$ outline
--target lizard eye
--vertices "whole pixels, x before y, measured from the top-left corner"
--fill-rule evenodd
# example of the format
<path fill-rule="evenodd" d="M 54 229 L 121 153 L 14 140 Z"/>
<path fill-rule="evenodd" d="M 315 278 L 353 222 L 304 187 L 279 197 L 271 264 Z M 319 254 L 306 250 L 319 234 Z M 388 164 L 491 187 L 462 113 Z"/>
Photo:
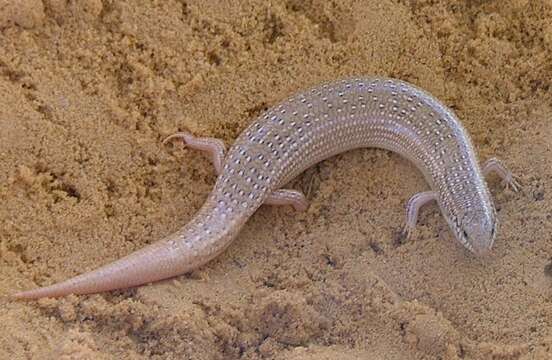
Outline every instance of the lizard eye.
<path fill-rule="evenodd" d="M 467 240 L 468 236 L 468 232 L 467 234 L 466 230 L 462 230 L 462 231 L 464 238 L 466 238 Z"/>

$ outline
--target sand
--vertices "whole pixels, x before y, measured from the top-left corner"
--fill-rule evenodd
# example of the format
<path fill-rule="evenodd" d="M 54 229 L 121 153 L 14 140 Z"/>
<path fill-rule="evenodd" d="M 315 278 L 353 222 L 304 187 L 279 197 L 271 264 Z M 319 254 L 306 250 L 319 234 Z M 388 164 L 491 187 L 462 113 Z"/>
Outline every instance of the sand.
<path fill-rule="evenodd" d="M 327 80 L 356 75 L 380 75 L 404 79 L 426 89 L 453 108 L 471 134 L 481 159 L 498 156 L 519 176 L 524 187 L 518 194 L 504 188 L 495 176 L 489 180 L 501 226 L 491 257 L 476 259 L 457 244 L 435 205 L 423 210 L 414 239 L 404 242 L 398 235 L 403 222 L 405 201 L 414 193 L 428 188 L 421 175 L 408 161 L 382 150 L 362 149 L 339 155 L 310 169 L 292 184 L 307 193 L 311 205 L 307 212 L 297 213 L 287 207 L 261 207 L 225 254 L 193 273 L 132 290 L 33 302 L 0 301 L 0 359 L 552 359 L 552 202 L 546 190 L 552 187 L 551 147 L 552 143 L 552 2 L 548 0 L 466 1 L 429 0 L 333 1 L 200 1 L 0 0 L 0 295 L 49 284 L 95 268 L 162 238 L 187 222 L 203 202 L 216 180 L 212 166 L 202 154 L 176 145 L 162 146 L 162 138 L 184 128 L 197 135 L 223 138 L 228 144 L 263 110 L 295 92 Z"/>

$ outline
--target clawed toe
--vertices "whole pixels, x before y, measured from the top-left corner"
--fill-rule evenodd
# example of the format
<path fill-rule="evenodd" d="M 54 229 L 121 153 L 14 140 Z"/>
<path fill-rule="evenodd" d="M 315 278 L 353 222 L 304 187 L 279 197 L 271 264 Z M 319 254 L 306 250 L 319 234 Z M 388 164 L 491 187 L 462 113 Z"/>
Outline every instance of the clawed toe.
<path fill-rule="evenodd" d="M 519 192 L 521 188 L 521 185 L 518 178 L 514 177 L 513 175 L 509 175 L 507 178 L 502 181 L 502 185 L 503 185 L 505 189 L 510 189 L 514 192 Z"/>
<path fill-rule="evenodd" d="M 507 184 L 507 189 L 508 187 L 510 188 L 515 192 L 519 192 L 521 188 L 521 185 L 519 179 L 512 175 L 509 182 Z"/>
<path fill-rule="evenodd" d="M 414 230 L 412 227 L 406 226 L 401 230 L 400 237 L 406 241 L 410 241 L 412 238 Z"/>

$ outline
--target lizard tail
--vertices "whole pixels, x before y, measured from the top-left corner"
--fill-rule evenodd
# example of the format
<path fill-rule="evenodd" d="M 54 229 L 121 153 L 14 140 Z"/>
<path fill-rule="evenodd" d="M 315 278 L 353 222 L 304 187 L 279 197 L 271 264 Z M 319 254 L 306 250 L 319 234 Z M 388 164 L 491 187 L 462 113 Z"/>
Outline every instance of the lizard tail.
<path fill-rule="evenodd" d="M 87 273 L 82 274 L 59 283 L 48 286 L 17 293 L 11 296 L 16 299 L 31 300 L 46 297 L 58 297 L 70 294 L 86 294 L 95 293 L 117 289 L 124 289 L 175 276 L 190 269 L 186 266 L 175 267 L 166 259 L 174 257 L 170 253 L 168 240 L 161 240 L 114 262 Z"/>
<path fill-rule="evenodd" d="M 11 295 L 15 299 L 31 300 L 46 297 L 58 297 L 73 294 L 87 294 L 96 293 L 118 289 L 125 289 L 173 277 L 190 271 L 208 262 L 222 252 L 233 240 L 245 221 L 222 223 L 211 217 L 213 225 L 205 223 L 205 213 L 211 213 L 212 207 L 208 202 L 190 223 L 177 232 L 161 240 L 118 260 L 90 272 L 82 274 L 59 283 L 48 286 L 21 292 Z"/>

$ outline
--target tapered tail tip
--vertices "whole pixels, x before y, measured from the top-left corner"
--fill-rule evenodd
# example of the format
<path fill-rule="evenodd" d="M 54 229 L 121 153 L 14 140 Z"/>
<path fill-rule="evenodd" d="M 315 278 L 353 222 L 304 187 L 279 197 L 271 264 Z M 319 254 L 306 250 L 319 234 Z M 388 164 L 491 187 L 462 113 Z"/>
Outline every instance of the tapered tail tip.
<path fill-rule="evenodd" d="M 59 294 L 50 287 L 41 287 L 43 288 L 38 288 L 30 290 L 18 292 L 10 295 L 8 295 L 10 299 L 18 301 L 27 300 L 36 300 L 42 298 L 50 298 L 57 297 L 65 294 Z"/>
<path fill-rule="evenodd" d="M 32 300 L 38 298 L 38 297 L 33 296 L 33 291 L 21 291 L 23 292 L 18 292 L 13 294 L 7 295 L 8 299 L 17 301 L 26 300 Z"/>

